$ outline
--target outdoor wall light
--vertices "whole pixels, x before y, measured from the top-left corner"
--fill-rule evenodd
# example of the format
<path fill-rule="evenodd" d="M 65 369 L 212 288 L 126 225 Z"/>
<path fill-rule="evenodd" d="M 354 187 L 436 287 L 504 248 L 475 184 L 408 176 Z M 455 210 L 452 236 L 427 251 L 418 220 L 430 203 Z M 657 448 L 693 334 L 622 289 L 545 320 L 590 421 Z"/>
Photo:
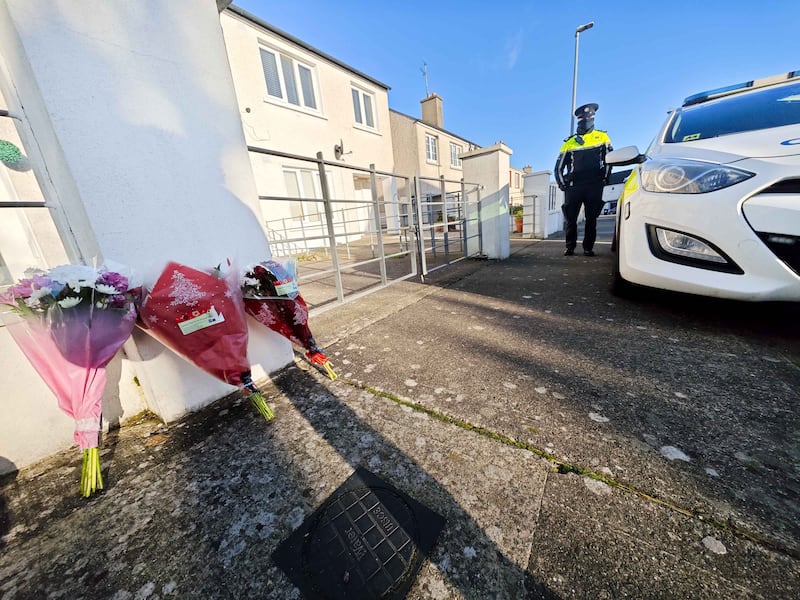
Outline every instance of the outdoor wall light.
<path fill-rule="evenodd" d="M 334 155 L 337 160 L 341 160 L 342 156 L 348 154 L 352 154 L 352 151 L 345 152 L 343 142 L 341 138 L 339 144 L 334 144 Z"/>

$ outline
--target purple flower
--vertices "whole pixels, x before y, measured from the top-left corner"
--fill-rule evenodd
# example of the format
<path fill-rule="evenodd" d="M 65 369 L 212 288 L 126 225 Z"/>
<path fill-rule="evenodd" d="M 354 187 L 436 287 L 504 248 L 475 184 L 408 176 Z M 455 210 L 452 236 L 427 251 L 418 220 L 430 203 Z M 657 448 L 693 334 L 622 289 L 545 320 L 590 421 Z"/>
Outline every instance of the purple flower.
<path fill-rule="evenodd" d="M 121 294 L 116 295 L 108 296 L 108 306 L 111 308 L 120 309 L 126 307 L 127 301 L 126 296 Z"/>
<path fill-rule="evenodd" d="M 25 298 L 30 296 L 33 292 L 34 288 L 33 284 L 33 280 L 29 279 L 21 279 L 18 284 L 9 287 L 7 293 L 16 298 L 22 297 Z"/>
<path fill-rule="evenodd" d="M 30 281 L 31 281 L 34 289 L 45 288 L 53 288 L 53 280 L 49 277 L 45 275 L 34 275 Z"/>
<path fill-rule="evenodd" d="M 99 283 L 112 286 L 121 293 L 127 291 L 129 283 L 126 277 L 118 273 L 110 271 L 102 271 L 96 283 Z"/>
<path fill-rule="evenodd" d="M 16 297 L 10 288 L 5 292 L 0 293 L 0 304 L 4 304 L 12 306 L 16 306 L 17 305 L 16 301 Z"/>

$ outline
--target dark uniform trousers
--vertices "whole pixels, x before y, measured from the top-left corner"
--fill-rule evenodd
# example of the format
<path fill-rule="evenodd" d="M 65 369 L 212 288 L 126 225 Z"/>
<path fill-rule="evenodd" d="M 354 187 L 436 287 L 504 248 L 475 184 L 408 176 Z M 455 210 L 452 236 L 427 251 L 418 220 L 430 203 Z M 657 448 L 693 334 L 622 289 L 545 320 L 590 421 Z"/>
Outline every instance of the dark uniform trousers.
<path fill-rule="evenodd" d="M 566 248 L 574 250 L 577 244 L 577 220 L 581 207 L 584 206 L 585 222 L 583 249 L 587 251 L 592 250 L 596 239 L 596 224 L 604 203 L 602 197 L 605 183 L 601 180 L 589 182 L 575 183 L 565 189 L 565 201 L 562 207 L 566 240 Z"/>

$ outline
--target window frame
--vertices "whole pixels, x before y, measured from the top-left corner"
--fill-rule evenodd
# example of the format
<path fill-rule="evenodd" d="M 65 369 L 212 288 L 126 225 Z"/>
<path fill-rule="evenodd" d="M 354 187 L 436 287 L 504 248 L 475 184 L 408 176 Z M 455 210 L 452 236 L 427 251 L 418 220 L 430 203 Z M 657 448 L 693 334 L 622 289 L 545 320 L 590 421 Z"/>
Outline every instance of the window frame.
<path fill-rule="evenodd" d="M 460 157 L 463 153 L 463 146 L 451 141 L 450 144 L 450 167 L 457 169 L 462 169 L 462 161 Z"/>
<path fill-rule="evenodd" d="M 298 207 L 300 215 L 295 214 L 295 210 L 290 210 L 292 219 L 311 225 L 318 225 L 323 224 L 325 219 L 324 202 L 317 199 L 322 197 L 320 177 L 318 170 L 294 166 L 283 165 L 282 170 L 285 185 L 286 175 L 293 174 L 300 195 L 296 197 L 300 200 L 290 202 Z M 303 174 L 309 174 L 313 190 L 306 190 Z M 326 175 L 330 183 L 330 174 L 326 169 Z M 316 212 L 307 209 L 310 207 L 317 208 Z M 286 192 L 290 194 L 287 187 Z"/>
<path fill-rule="evenodd" d="M 426 163 L 439 164 L 438 145 L 438 137 L 426 132 L 425 135 L 425 145 Z"/>
<path fill-rule="evenodd" d="M 370 131 L 379 131 L 379 125 L 377 111 L 377 102 L 376 94 L 354 83 L 351 83 L 351 98 L 353 107 L 354 127 L 361 128 Z M 369 110 L 364 111 L 367 104 L 364 100 L 368 100 Z M 367 123 L 370 117 L 373 124 Z M 358 106 L 355 102 L 358 101 Z"/>
<path fill-rule="evenodd" d="M 321 103 L 316 66 L 291 54 L 260 42 L 259 47 L 259 56 L 265 88 L 265 101 L 314 114 L 321 114 Z M 273 61 L 274 75 L 277 79 L 280 95 L 274 94 L 270 89 L 270 82 L 267 76 L 267 69 L 264 59 L 265 54 L 271 55 Z M 287 87 L 287 60 L 290 64 L 290 72 L 292 76 L 291 85 Z M 297 100 L 297 104 L 290 100 L 290 87 Z M 310 98 L 307 98 L 310 84 Z M 304 71 L 309 74 L 304 78 Z"/>

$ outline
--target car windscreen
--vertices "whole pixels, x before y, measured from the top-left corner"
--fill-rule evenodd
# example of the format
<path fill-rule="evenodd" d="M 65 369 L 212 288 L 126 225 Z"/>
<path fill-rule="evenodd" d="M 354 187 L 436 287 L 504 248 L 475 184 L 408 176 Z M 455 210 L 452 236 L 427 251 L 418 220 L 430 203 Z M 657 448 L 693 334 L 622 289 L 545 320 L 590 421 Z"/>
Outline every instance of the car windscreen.
<path fill-rule="evenodd" d="M 686 142 L 743 132 L 770 128 L 800 123 L 800 82 L 792 84 L 772 87 L 757 91 L 730 96 L 703 104 L 689 107 L 676 111 L 665 135 L 664 143 Z"/>

